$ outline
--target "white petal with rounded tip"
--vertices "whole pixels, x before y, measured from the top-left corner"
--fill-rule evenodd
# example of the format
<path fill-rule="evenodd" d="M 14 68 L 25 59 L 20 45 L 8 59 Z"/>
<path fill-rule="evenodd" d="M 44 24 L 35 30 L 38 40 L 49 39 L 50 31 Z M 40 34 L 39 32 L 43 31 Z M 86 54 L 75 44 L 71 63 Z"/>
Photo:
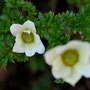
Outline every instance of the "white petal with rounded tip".
<path fill-rule="evenodd" d="M 13 48 L 13 52 L 24 53 L 24 46 L 22 45 L 18 45 L 16 42 Z"/>
<path fill-rule="evenodd" d="M 90 60 L 89 63 L 82 68 L 81 73 L 81 74 L 87 78 L 90 78 Z"/>
<path fill-rule="evenodd" d="M 71 68 L 64 65 L 59 56 L 58 56 L 55 60 L 52 65 L 52 75 L 57 79 L 63 78 L 67 77 L 70 73 L 71 72 Z"/>
<path fill-rule="evenodd" d="M 36 48 L 34 44 L 30 45 L 27 45 L 26 43 L 25 48 L 25 52 L 26 56 L 29 56 L 30 57 L 34 55 L 36 51 Z"/>
<path fill-rule="evenodd" d="M 72 68 L 71 73 L 69 74 L 70 75 L 62 79 L 64 80 L 64 81 L 72 85 L 72 86 L 76 86 L 74 85 L 81 79 L 82 75 L 81 74 L 77 72 Z"/>
<path fill-rule="evenodd" d="M 41 42 L 37 45 L 36 52 L 38 52 L 40 54 L 44 53 L 45 49 L 45 48 L 42 42 Z"/>
<path fill-rule="evenodd" d="M 11 24 L 10 30 L 13 35 L 16 36 L 17 33 L 21 31 L 23 27 L 21 26 L 23 25 L 17 24 L 13 24 L 12 26 Z"/>
<path fill-rule="evenodd" d="M 50 50 L 49 50 L 44 54 L 45 60 L 48 65 L 52 65 L 53 62 L 58 55 L 60 55 L 61 52 L 62 54 L 64 47 L 65 46 L 60 46 L 62 45 L 58 46 Z"/>
<path fill-rule="evenodd" d="M 36 30 L 35 26 L 33 22 L 29 20 L 27 20 L 23 25 L 27 28 L 28 28 L 35 32 L 36 34 Z"/>
<path fill-rule="evenodd" d="M 40 54 L 44 53 L 45 49 L 45 48 L 39 36 L 40 35 L 38 35 L 34 33 L 35 39 L 36 48 L 36 52 L 38 52 Z"/>

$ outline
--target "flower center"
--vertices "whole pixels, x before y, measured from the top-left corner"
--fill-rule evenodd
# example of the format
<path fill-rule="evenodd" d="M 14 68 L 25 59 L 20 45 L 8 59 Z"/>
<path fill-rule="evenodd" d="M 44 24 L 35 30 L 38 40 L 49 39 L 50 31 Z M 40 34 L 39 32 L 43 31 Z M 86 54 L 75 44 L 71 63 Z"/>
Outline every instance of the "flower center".
<path fill-rule="evenodd" d="M 30 34 L 25 32 L 22 33 L 22 38 L 25 43 L 33 43 L 34 41 L 34 36 L 32 32 Z"/>
<path fill-rule="evenodd" d="M 67 66 L 74 66 L 79 60 L 79 54 L 77 50 L 73 49 L 72 50 L 68 50 L 64 52 L 61 56 L 63 63 Z"/>

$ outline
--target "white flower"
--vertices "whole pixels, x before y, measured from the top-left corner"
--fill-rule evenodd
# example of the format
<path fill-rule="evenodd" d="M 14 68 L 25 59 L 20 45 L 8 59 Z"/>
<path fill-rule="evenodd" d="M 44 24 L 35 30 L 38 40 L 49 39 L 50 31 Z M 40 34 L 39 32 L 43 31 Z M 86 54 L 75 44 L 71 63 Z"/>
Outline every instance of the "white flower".
<path fill-rule="evenodd" d="M 40 54 L 44 53 L 45 49 L 44 45 L 43 44 L 40 39 L 39 35 L 36 34 L 36 29 L 34 23 L 28 20 L 29 21 L 26 21 L 23 25 L 17 24 L 13 24 L 10 28 L 10 32 L 11 30 L 12 35 L 16 36 L 16 41 L 15 39 L 16 42 L 13 48 L 13 52 L 22 53 L 24 53 L 25 51 L 26 56 L 30 56 L 30 57 L 34 55 L 36 51 L 37 52 Z"/>
<path fill-rule="evenodd" d="M 90 55 L 90 44 L 87 42 L 83 42 L 75 40 L 73 41 L 71 41 L 65 45 L 61 46 L 61 45 L 54 48 L 50 50 L 45 53 L 45 60 L 47 64 L 52 66 L 52 72 L 53 76 L 57 79 L 61 79 L 61 78 L 66 82 L 72 85 L 73 86 L 80 80 L 82 76 L 85 76 L 86 78 L 90 78 L 90 57 L 89 59 Z"/>

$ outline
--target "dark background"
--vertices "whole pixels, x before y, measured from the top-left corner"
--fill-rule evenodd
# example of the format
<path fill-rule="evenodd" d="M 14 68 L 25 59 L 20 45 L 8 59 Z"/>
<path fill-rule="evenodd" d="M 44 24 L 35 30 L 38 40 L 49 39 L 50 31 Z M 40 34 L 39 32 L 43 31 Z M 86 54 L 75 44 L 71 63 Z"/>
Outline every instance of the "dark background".
<path fill-rule="evenodd" d="M 42 60 L 40 59 L 36 60 L 36 58 L 34 62 L 32 61 L 24 63 L 20 63 L 12 64 L 9 63 L 6 70 L 3 70 L 0 66 L 0 90 L 11 90 L 9 89 L 14 90 L 90 90 L 90 79 L 87 79 L 83 77 L 82 78 L 76 85 L 77 86 L 73 87 L 66 83 L 62 84 L 57 84 L 53 81 L 56 80 L 52 77 L 51 72 L 51 68 L 47 65 L 45 63 L 43 58 Z M 44 13 L 45 12 L 47 12 L 51 10 L 51 11 L 55 12 L 55 14 L 67 11 L 67 10 L 72 11 L 74 11 L 76 14 L 78 11 L 78 6 L 77 8 L 76 4 L 69 4 L 68 5 L 67 0 L 30 0 L 36 7 L 38 11 L 40 11 Z M 4 4 L 4 0 L 0 0 L 0 10 L 3 8 Z M 37 57 L 41 57 L 37 54 L 36 55 Z M 42 65 L 44 66 L 40 66 L 40 62 Z M 0 12 L 1 15 L 1 11 Z M 33 56 L 32 58 L 34 58 Z M 36 66 L 33 66 L 34 65 Z"/>

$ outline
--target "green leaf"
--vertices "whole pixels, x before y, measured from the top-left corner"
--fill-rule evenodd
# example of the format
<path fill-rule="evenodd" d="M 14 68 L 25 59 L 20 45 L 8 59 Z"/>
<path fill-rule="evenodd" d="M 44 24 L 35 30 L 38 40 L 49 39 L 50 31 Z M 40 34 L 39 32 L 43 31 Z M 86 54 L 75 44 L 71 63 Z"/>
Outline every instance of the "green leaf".
<path fill-rule="evenodd" d="M 63 84 L 64 82 L 64 80 L 62 79 L 58 79 L 54 81 L 55 83 L 59 84 Z"/>

